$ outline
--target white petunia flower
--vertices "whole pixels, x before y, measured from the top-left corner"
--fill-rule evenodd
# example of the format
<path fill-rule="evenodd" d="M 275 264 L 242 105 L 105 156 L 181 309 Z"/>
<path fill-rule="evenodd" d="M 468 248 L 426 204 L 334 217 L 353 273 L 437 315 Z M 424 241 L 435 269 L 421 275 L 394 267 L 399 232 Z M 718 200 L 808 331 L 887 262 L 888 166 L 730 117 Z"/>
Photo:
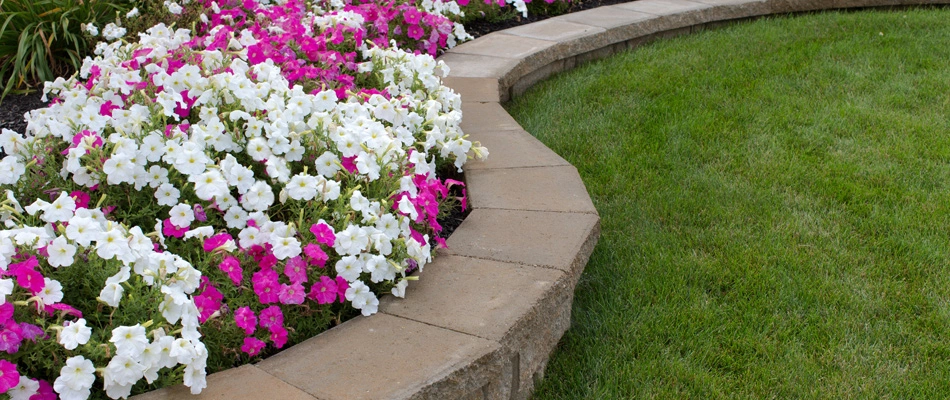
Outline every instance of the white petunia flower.
<path fill-rule="evenodd" d="M 175 206 L 169 211 L 170 219 L 171 223 L 180 228 L 189 227 L 191 223 L 195 220 L 195 215 L 191 206 L 183 203 Z"/>
<path fill-rule="evenodd" d="M 80 345 L 86 344 L 91 337 L 92 329 L 86 326 L 86 319 L 81 318 L 76 321 L 69 323 L 59 332 L 58 342 L 64 346 L 68 350 L 75 350 Z"/>
<path fill-rule="evenodd" d="M 52 267 L 61 267 L 73 265 L 75 255 L 77 248 L 68 242 L 66 238 L 62 236 L 57 236 L 47 248 L 48 256 L 47 260 Z"/>
<path fill-rule="evenodd" d="M 124 289 L 121 285 L 121 283 L 126 282 L 130 277 L 130 267 L 122 267 L 119 273 L 107 279 L 105 286 L 100 293 L 98 299 L 110 306 L 114 308 L 118 307 L 120 301 L 124 293 Z"/>
<path fill-rule="evenodd" d="M 337 233 L 334 247 L 337 252 L 342 255 L 356 255 L 365 250 L 369 243 L 369 236 L 365 230 L 357 225 L 349 224 L 346 229 Z"/>
<path fill-rule="evenodd" d="M 14 287 L 14 283 L 12 279 L 0 279 L 0 304 L 5 304 L 7 296 L 13 293 Z"/>
<path fill-rule="evenodd" d="M 63 298 L 62 284 L 58 281 L 45 277 L 44 278 L 45 287 L 36 295 L 44 305 L 52 305 L 60 302 Z"/>
<path fill-rule="evenodd" d="M 178 200 L 181 192 L 170 183 L 164 183 L 159 186 L 155 192 L 155 196 L 158 201 L 158 205 L 169 206 L 173 206 L 178 204 Z"/>
<path fill-rule="evenodd" d="M 36 394 L 39 388 L 39 382 L 29 378 L 25 375 L 21 375 L 17 385 L 9 389 L 6 393 L 10 396 L 10 400 L 28 400 L 35 394 Z"/>
<path fill-rule="evenodd" d="M 76 208 L 75 200 L 65 192 L 61 192 L 57 199 L 55 200 L 44 209 L 44 213 L 42 219 L 47 222 L 56 222 L 67 221 L 72 218 Z"/>
<path fill-rule="evenodd" d="M 132 326 L 120 326 L 112 330 L 112 335 L 109 341 L 116 346 L 116 354 L 121 355 L 133 356 L 137 357 L 145 348 L 149 343 L 146 334 L 145 328 L 139 324 Z"/>
<path fill-rule="evenodd" d="M 65 364 L 61 369 L 59 377 L 54 381 L 53 388 L 63 398 L 79 398 L 84 399 L 88 397 L 90 393 L 90 389 L 95 381 L 95 368 L 92 362 L 80 355 L 71 357 L 67 359 Z"/>

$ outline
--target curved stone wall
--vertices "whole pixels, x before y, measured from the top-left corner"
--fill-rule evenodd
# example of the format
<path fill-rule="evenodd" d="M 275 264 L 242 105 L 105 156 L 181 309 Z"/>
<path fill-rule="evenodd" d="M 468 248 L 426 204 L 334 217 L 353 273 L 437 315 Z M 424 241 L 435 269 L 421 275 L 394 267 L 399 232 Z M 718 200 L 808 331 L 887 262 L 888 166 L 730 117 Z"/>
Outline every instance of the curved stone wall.
<path fill-rule="evenodd" d="M 679 35 L 757 16 L 845 8 L 947 4 L 950 0 L 642 0 L 565 15 L 487 35 L 454 48 L 441 57 L 452 69 L 446 84 L 463 94 L 464 131 L 490 149 L 489 161 L 468 163 L 466 177 L 473 211 L 448 241 L 448 246 L 407 291 L 407 299 L 384 298 L 377 316 L 358 317 L 261 362 L 210 375 L 202 399 L 523 399 L 529 396 L 557 342 L 569 327 L 574 288 L 599 237 L 599 217 L 575 168 L 522 129 L 500 105 L 544 78 L 582 63 L 644 44 L 657 38 Z M 186 388 L 178 386 L 141 395 L 140 399 L 170 399 L 188 397 Z"/>

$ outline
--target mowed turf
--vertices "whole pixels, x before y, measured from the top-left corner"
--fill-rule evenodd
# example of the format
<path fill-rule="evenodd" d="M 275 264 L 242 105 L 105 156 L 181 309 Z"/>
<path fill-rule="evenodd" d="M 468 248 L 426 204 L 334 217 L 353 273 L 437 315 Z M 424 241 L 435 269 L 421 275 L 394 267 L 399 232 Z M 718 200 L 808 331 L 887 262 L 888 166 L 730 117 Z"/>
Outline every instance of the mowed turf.
<path fill-rule="evenodd" d="M 572 325 L 554 354 L 534 397 L 541 399 L 696 398 L 950 398 L 950 123 L 950 8 L 836 13 L 769 18 L 655 43 L 601 62 L 589 64 L 540 84 L 507 107 L 523 127 L 577 167 L 602 218 L 602 237 L 575 291 Z"/>

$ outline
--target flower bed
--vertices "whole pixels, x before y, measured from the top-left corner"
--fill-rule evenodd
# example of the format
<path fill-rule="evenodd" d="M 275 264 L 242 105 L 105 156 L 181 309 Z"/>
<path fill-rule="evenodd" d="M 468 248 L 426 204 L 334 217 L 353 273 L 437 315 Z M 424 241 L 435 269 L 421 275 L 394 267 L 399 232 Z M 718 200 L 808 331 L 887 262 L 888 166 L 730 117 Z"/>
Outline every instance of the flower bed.
<path fill-rule="evenodd" d="M 358 311 L 364 315 L 376 313 L 379 292 L 402 296 L 414 270 L 422 270 L 431 259 L 430 240 L 440 244 L 438 214 L 454 201 L 465 205 L 461 182 L 436 177 L 436 170 L 461 168 L 470 157 L 487 157 L 487 150 L 467 140 L 459 128 L 461 99 L 439 81 L 448 69 L 431 55 L 465 37 L 464 29 L 449 18 L 459 13 L 455 2 L 423 2 L 422 10 L 410 5 L 290 0 L 278 3 L 248 1 L 201 2 L 202 22 L 194 31 L 157 24 L 133 42 L 102 42 L 77 76 L 46 84 L 54 104 L 29 114 L 27 137 L 3 130 L 0 141 L 6 155 L 0 162 L 0 223 L 0 302 L 0 390 L 15 398 L 86 398 L 90 396 L 117 398 L 182 381 L 196 394 L 205 386 L 205 374 L 256 359 L 316 333 Z M 123 36 L 119 26 L 102 28 L 112 38 Z"/>

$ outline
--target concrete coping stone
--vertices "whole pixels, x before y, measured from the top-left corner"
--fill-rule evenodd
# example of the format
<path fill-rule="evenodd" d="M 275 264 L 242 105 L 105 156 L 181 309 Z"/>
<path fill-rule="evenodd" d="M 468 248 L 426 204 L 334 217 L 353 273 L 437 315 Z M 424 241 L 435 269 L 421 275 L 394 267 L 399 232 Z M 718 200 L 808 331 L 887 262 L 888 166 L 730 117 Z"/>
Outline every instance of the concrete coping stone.
<path fill-rule="evenodd" d="M 832 9 L 950 4 L 950 0 L 640 0 L 566 15 L 494 33 L 455 47 L 439 58 L 450 66 L 451 76 L 443 82 L 463 95 L 463 131 L 488 146 L 491 155 L 485 163 L 471 162 L 465 175 L 474 210 L 449 239 L 449 250 L 440 250 L 419 281 L 409 285 L 405 299 L 383 297 L 377 316 L 356 318 L 263 361 L 210 375 L 207 388 L 196 399 L 228 398 L 233 399 L 528 399 L 557 343 L 569 327 L 574 288 L 600 236 L 600 218 L 575 168 L 524 130 L 500 105 L 548 76 L 662 37 L 683 34 L 737 20 L 769 15 Z M 137 399 L 183 398 L 188 390 L 180 385 L 140 395 Z"/>

